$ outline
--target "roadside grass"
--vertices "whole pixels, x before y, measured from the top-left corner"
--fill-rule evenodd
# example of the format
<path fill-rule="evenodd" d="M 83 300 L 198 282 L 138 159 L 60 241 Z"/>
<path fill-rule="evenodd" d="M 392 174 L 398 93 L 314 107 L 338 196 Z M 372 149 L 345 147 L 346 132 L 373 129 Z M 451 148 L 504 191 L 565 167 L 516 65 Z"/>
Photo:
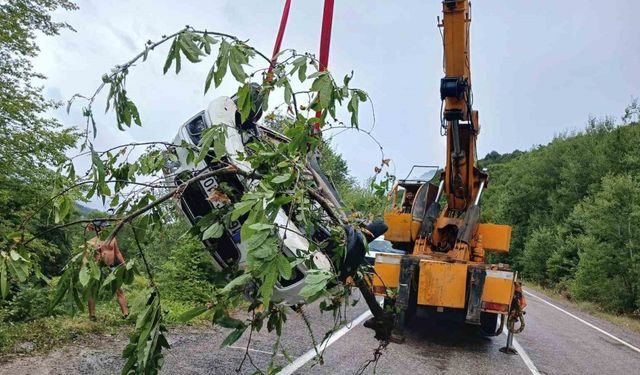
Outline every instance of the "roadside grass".
<path fill-rule="evenodd" d="M 107 335 L 112 336 L 120 333 L 127 334 L 131 332 L 134 323 L 126 322 L 115 313 L 117 307 L 112 304 L 99 304 L 97 309 L 98 321 L 94 322 L 90 321 L 86 313 L 79 313 L 74 316 L 64 315 L 45 317 L 26 322 L 6 323 L 0 327 L 0 356 L 11 354 L 32 354 L 45 352 L 70 342 L 76 342 L 91 335 Z"/>
<path fill-rule="evenodd" d="M 30 355 L 44 353 L 70 343 L 95 341 L 95 336 L 128 336 L 134 329 L 136 322 L 134 317 L 124 320 L 121 315 L 115 297 L 107 301 L 98 301 L 96 310 L 97 322 L 89 321 L 88 311 L 79 311 L 74 314 L 57 312 L 57 314 L 23 322 L 0 322 L 0 364 L 3 357 L 15 355 Z M 206 313 L 191 320 L 187 323 L 182 323 L 178 319 L 182 314 L 198 306 L 195 302 L 177 301 L 162 297 L 161 303 L 165 314 L 165 321 L 169 329 L 181 326 L 205 326 L 211 324 L 211 313 Z M 141 292 L 141 288 L 125 288 L 125 294 L 130 305 Z M 139 284 L 137 279 L 135 284 Z"/>
<path fill-rule="evenodd" d="M 560 292 L 559 290 L 542 286 L 533 282 L 525 281 L 524 284 L 525 289 L 530 289 L 542 293 L 547 296 L 564 301 L 569 303 L 580 311 L 594 316 L 637 333 L 640 334 L 640 317 L 629 314 L 615 314 L 606 311 L 594 303 L 583 301 L 577 301 Z"/>

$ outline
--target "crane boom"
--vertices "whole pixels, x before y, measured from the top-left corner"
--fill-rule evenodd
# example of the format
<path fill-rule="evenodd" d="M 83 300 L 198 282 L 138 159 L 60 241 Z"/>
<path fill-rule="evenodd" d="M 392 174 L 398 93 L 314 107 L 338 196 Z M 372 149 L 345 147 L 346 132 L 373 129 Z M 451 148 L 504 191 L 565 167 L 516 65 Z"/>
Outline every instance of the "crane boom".
<path fill-rule="evenodd" d="M 443 28 L 444 50 L 444 64 L 445 76 L 441 81 L 440 92 L 441 98 L 444 102 L 444 110 L 442 115 L 447 136 L 447 155 L 444 182 L 444 190 L 447 196 L 448 210 L 454 212 L 463 212 L 469 208 L 478 195 L 481 183 L 488 177 L 477 168 L 476 147 L 476 139 L 480 129 L 478 118 L 478 112 L 472 109 L 472 87 L 471 83 L 469 34 L 471 21 L 470 4 L 468 0 L 444 0 L 443 5 L 443 20 L 438 26 Z"/>

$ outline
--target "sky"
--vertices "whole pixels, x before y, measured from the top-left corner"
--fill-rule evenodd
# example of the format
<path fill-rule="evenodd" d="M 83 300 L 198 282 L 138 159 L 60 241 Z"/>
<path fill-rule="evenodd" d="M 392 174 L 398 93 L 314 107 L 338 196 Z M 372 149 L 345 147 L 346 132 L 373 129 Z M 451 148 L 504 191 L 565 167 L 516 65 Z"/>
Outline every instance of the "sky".
<path fill-rule="evenodd" d="M 640 2 L 628 0 L 592 1 L 503 1 L 472 1 L 471 62 L 475 109 L 479 110 L 481 130 L 478 140 L 479 158 L 494 150 L 501 153 L 527 149 L 550 142 L 556 134 L 584 128 L 589 117 L 620 116 L 633 97 L 640 96 L 640 40 L 637 36 L 637 16 L 640 12 Z M 442 76 L 442 44 L 435 18 L 441 15 L 441 1 L 420 1 L 344 0 L 335 4 L 329 68 L 337 78 L 354 71 L 351 86 L 367 90 L 374 104 L 375 124 L 371 134 L 383 145 L 385 157 L 392 158 L 391 172 L 403 178 L 414 164 L 443 166 L 445 157 L 445 141 L 439 132 L 439 83 Z M 100 83 L 101 76 L 117 64 L 127 61 L 141 50 L 148 39 L 154 40 L 187 26 L 234 34 L 270 56 L 285 0 L 228 0 L 186 1 L 143 0 L 79 1 L 79 10 L 72 12 L 56 12 L 53 18 L 70 23 L 77 32 L 63 32 L 59 37 L 40 37 L 41 54 L 35 62 L 36 70 L 47 75 L 46 94 L 51 99 L 66 100 L 76 93 L 91 94 Z M 238 87 L 231 76 L 221 86 L 203 95 L 203 83 L 210 66 L 209 61 L 195 65 L 184 64 L 180 75 L 161 73 L 169 44 L 149 55 L 148 62 L 133 67 L 127 82 L 129 93 L 140 109 L 143 125 L 124 132 L 117 130 L 113 116 L 97 110 L 98 136 L 95 142 L 97 150 L 132 141 L 171 141 L 181 124 L 206 106 L 215 97 L 233 94 Z M 322 10 L 322 0 L 293 0 L 283 46 L 302 52 L 318 53 Z M 362 181 L 373 174 L 373 168 L 380 163 L 380 153 L 375 143 L 362 134 L 347 131 L 332 138 L 332 145 L 347 160 L 352 174 Z M 54 114 L 65 124 L 83 126 L 80 101 L 68 115 L 62 109 Z M 370 129 L 373 124 L 373 115 L 369 106 L 361 106 L 361 128 Z M 96 102 L 96 108 L 103 108 L 106 97 L 101 95 Z"/>

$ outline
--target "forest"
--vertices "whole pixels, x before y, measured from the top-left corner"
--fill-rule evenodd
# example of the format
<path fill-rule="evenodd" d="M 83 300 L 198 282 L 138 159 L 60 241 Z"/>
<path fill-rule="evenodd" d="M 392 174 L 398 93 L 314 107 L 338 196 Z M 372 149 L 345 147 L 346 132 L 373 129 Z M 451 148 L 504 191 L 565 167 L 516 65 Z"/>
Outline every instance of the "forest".
<path fill-rule="evenodd" d="M 483 218 L 488 221 L 513 225 L 511 249 L 507 259 L 525 280 L 552 287 L 577 300 L 591 301 L 611 312 L 639 314 L 640 304 L 640 128 L 637 101 L 632 101 L 619 122 L 613 118 L 591 119 L 584 130 L 557 135 L 549 144 L 535 147 L 526 152 L 516 151 L 508 154 L 490 153 L 479 163 L 490 172 L 490 182 L 483 201 Z"/>

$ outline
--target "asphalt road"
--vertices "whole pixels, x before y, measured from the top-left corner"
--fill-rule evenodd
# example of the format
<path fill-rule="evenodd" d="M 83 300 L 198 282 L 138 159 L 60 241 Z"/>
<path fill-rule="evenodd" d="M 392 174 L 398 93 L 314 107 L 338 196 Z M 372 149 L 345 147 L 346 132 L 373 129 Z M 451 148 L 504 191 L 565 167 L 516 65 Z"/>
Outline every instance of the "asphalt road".
<path fill-rule="evenodd" d="M 405 344 L 390 344 L 382 353 L 377 363 L 370 363 L 363 373 L 396 374 L 633 374 L 640 373 L 640 336 L 625 329 L 580 312 L 567 303 L 535 293 L 527 296 L 526 330 L 515 338 L 521 348 L 519 355 L 506 355 L 497 350 L 506 343 L 506 335 L 487 339 L 465 326 L 442 323 L 436 324 L 422 323 L 407 332 Z M 243 336 L 234 346 L 220 350 L 219 346 L 226 335 L 226 330 L 194 328 L 173 330 L 170 336 L 171 350 L 167 352 L 163 374 L 252 374 L 255 370 L 250 362 L 263 369 L 269 359 L 274 336 L 263 332 L 253 335 L 250 346 L 251 362 L 247 359 L 240 370 L 236 372 L 242 361 L 248 338 Z M 287 354 L 295 366 L 280 352 L 276 357 L 276 361 L 294 374 L 356 374 L 363 369 L 379 346 L 371 331 L 359 324 L 349 325 L 334 335 L 332 344 L 323 351 L 323 365 L 314 360 L 313 344 L 303 320 L 292 312 L 282 338 Z M 0 364 L 0 374 L 117 374 L 122 366 L 119 353 L 125 342 L 123 338 L 103 338 L 83 347 L 71 346 L 42 356 L 16 359 Z M 332 315 L 321 315 L 316 307 L 310 305 L 307 309 L 317 341 L 322 341 L 322 335 L 333 323 Z M 346 311 L 346 320 L 351 321 L 362 318 L 367 309 L 360 303 Z"/>

